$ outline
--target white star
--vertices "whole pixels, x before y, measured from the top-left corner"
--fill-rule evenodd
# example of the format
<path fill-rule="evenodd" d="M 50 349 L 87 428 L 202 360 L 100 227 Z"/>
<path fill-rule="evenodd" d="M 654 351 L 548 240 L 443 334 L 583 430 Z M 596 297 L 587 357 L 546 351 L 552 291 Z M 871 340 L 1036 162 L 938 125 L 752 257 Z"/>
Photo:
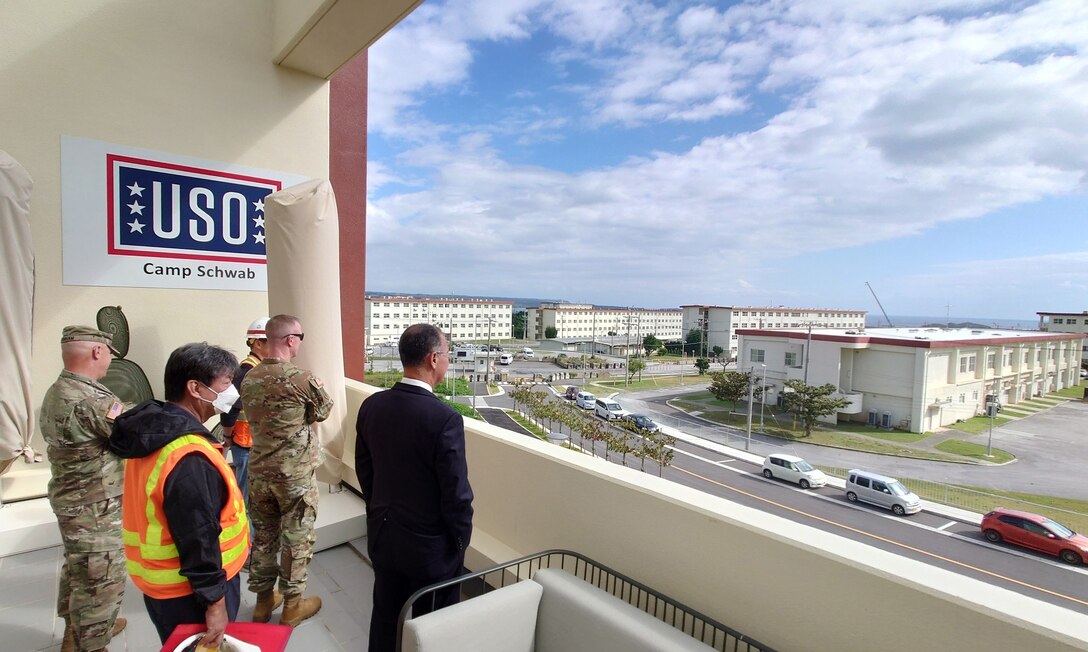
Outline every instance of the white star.
<path fill-rule="evenodd" d="M 138 219 L 134 218 L 132 222 L 126 223 L 130 228 L 130 233 L 138 232 L 142 234 L 142 230 L 144 226 Z"/>
<path fill-rule="evenodd" d="M 264 223 L 265 221 L 263 216 L 259 216 L 255 218 L 254 219 L 256 228 L 262 228 L 264 227 Z"/>
<path fill-rule="evenodd" d="M 265 235 L 262 233 L 255 233 L 254 238 L 256 243 L 264 244 L 265 242 Z"/>
<path fill-rule="evenodd" d="M 264 210 L 264 204 L 263 199 L 260 199 L 260 200 L 253 202 L 256 211 L 261 212 L 265 211 Z"/>
<path fill-rule="evenodd" d="M 132 203 L 127 205 L 130 209 L 130 214 L 138 214 L 142 215 L 142 211 L 144 207 L 137 201 L 135 201 Z"/>
<path fill-rule="evenodd" d="M 142 197 L 142 192 L 144 189 L 143 187 L 139 186 L 138 182 L 134 182 L 133 184 L 127 187 L 130 191 L 130 196 L 134 195 Z"/>

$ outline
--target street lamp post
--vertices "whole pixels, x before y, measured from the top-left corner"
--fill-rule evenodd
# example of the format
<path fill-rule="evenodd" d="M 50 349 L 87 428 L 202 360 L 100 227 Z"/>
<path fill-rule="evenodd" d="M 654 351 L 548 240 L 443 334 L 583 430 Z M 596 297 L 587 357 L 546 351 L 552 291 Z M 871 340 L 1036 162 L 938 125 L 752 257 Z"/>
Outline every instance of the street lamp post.
<path fill-rule="evenodd" d="M 750 370 L 749 376 L 748 399 L 747 432 L 745 448 L 746 451 L 750 450 L 753 415 L 752 403 L 754 391 L 754 374 Z"/>
<path fill-rule="evenodd" d="M 765 403 L 766 381 L 766 373 L 767 369 L 766 364 L 761 364 L 763 374 L 760 397 L 761 402 L 760 417 L 760 432 L 764 432 L 764 409 Z"/>

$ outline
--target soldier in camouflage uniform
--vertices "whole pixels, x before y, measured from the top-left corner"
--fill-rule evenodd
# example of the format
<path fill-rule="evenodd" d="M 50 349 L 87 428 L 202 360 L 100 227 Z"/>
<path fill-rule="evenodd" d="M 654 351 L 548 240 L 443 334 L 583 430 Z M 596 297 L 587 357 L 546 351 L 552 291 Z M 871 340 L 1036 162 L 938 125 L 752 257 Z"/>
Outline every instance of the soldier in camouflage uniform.
<path fill-rule="evenodd" d="M 58 521 L 64 547 L 64 562 L 60 574 L 57 610 L 66 623 L 62 652 L 105 650 L 110 640 L 125 627 L 126 619 L 118 617 L 126 581 L 125 557 L 123 552 L 121 499 L 124 471 L 123 462 L 109 450 L 107 445 L 114 419 L 127 407 L 109 390 L 98 382 L 106 374 L 113 354 L 112 335 L 87 326 L 68 326 L 63 329 L 61 341 L 64 370 L 46 393 L 40 411 L 40 426 L 47 445 L 52 474 L 48 489 L 49 501 Z"/>
<path fill-rule="evenodd" d="M 320 597 L 303 597 L 315 536 L 314 527 L 318 497 L 316 478 L 319 445 L 311 424 L 325 420 L 330 414 L 332 401 L 317 377 L 289 362 L 297 355 L 304 336 L 299 320 L 289 315 L 276 315 L 266 324 L 267 354 L 261 364 L 248 373 L 242 383 L 241 394 L 252 432 L 253 444 L 250 461 L 250 503 L 253 540 L 249 587 L 258 597 L 253 620 L 266 623 L 283 596 L 284 608 L 280 623 L 294 626 L 318 612 L 321 606 Z"/>

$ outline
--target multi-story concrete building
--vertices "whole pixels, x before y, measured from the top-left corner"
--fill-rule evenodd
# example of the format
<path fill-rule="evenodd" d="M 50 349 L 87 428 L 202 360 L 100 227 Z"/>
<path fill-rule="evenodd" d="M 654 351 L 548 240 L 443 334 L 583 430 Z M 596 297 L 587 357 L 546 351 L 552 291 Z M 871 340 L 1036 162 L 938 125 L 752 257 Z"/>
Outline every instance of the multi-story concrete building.
<path fill-rule="evenodd" d="M 988 396 L 995 396 L 999 404 L 1011 404 L 1078 384 L 1082 334 L 982 329 L 902 328 L 877 328 L 868 330 L 834 329 L 741 330 L 738 369 L 766 378 L 765 402 L 779 402 L 786 380 L 796 379 L 811 384 L 833 384 L 850 404 L 839 413 L 826 418 L 829 423 L 846 420 L 919 433 L 985 413 Z"/>
<path fill-rule="evenodd" d="M 430 323 L 440 327 L 453 341 L 483 341 L 489 339 L 498 341 L 511 338 L 512 320 L 512 302 L 461 298 L 423 298 L 404 296 L 367 296 L 366 301 L 366 345 L 396 342 L 407 327 L 417 323 Z"/>
<path fill-rule="evenodd" d="M 1057 312 L 1037 312 L 1039 319 L 1039 330 L 1047 332 L 1081 333 L 1088 334 L 1088 311 L 1083 311 L 1079 313 Z M 1088 338 L 1082 344 L 1082 361 L 1088 360 Z"/>
<path fill-rule="evenodd" d="M 712 350 L 716 345 L 728 352 L 730 359 L 737 359 L 738 341 L 737 329 L 745 328 L 760 329 L 805 328 L 810 325 L 815 328 L 830 328 L 861 329 L 865 327 L 866 311 L 833 309 L 815 309 L 775 307 L 683 305 L 682 333 L 686 335 L 693 329 L 701 331 L 706 350 Z"/>
<path fill-rule="evenodd" d="M 680 310 L 665 309 L 615 308 L 596 307 L 590 304 L 545 303 L 527 310 L 527 337 L 539 340 L 545 339 L 549 327 L 556 328 L 556 338 L 574 338 L 629 334 L 632 339 L 652 334 L 662 341 L 679 339 L 682 334 L 682 316 Z"/>

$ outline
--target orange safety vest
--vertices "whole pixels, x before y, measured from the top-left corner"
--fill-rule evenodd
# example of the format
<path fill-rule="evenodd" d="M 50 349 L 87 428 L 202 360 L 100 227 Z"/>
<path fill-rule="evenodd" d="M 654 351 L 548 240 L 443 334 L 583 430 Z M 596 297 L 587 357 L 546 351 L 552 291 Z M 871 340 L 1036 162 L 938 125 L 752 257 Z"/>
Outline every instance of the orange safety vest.
<path fill-rule="evenodd" d="M 128 572 L 136 586 L 149 597 L 159 599 L 182 597 L 193 593 L 189 580 L 180 574 L 180 558 L 166 520 L 163 504 L 163 497 L 166 481 L 176 464 L 186 455 L 196 453 L 204 455 L 217 469 L 227 485 L 229 497 L 221 511 L 219 540 L 223 567 L 229 580 L 239 573 L 248 555 L 250 542 L 248 522 L 244 502 L 233 473 L 221 454 L 202 435 L 188 434 L 177 438 L 154 454 L 126 461 L 123 501 L 122 530 Z"/>
<path fill-rule="evenodd" d="M 253 444 L 251 428 L 243 406 L 237 417 L 232 433 L 232 439 L 235 444 L 247 448 L 251 448 Z M 240 364 L 247 365 L 252 368 L 260 364 L 261 360 L 251 353 Z"/>

